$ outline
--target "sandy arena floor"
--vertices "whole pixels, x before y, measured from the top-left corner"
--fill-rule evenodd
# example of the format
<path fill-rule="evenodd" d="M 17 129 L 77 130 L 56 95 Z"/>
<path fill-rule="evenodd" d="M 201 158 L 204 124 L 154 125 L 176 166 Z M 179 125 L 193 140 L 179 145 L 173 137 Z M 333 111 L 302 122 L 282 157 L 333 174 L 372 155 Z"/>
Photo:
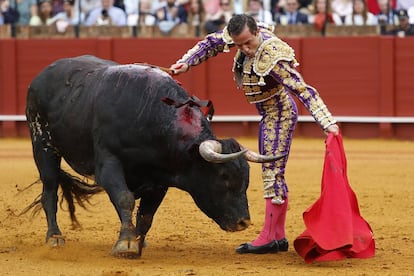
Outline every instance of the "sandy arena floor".
<path fill-rule="evenodd" d="M 36 185 L 30 189 L 19 193 L 21 189 L 36 180 L 38 176 L 31 153 L 31 145 L 29 139 L 0 139 L 0 275 L 24 275 L 141 275 L 338 275 L 414 275 L 414 157 L 414 142 L 382 140 L 355 140 L 343 138 L 348 162 L 348 176 L 350 183 L 358 198 L 361 213 L 373 229 L 376 241 L 376 256 L 369 259 L 347 259 L 342 261 L 306 264 L 293 248 L 293 241 L 304 229 L 302 212 L 319 197 L 322 168 L 325 147 L 323 139 L 311 139 L 295 138 L 287 171 L 287 178 L 290 190 L 290 207 L 287 220 L 287 236 L 291 244 L 289 252 L 266 255 L 238 255 L 234 250 L 239 244 L 253 239 L 260 232 L 263 220 L 264 204 L 259 164 L 251 164 L 251 183 L 248 193 L 252 224 L 246 231 L 232 233 L 224 232 L 198 209 L 187 194 L 171 188 L 156 214 L 153 225 L 147 237 L 148 246 L 140 259 L 128 260 L 113 258 L 109 253 L 118 236 L 119 224 L 115 211 L 105 193 L 94 197 L 92 206 L 86 211 L 78 206 L 77 216 L 84 229 L 71 230 L 68 212 L 60 210 L 58 214 L 59 223 L 66 238 L 66 246 L 60 249 L 50 249 L 45 245 L 46 221 L 42 211 L 35 219 L 28 214 L 19 217 L 15 216 L 41 192 L 41 185 Z M 256 149 L 256 139 L 240 138 L 239 142 L 252 149 Z"/>

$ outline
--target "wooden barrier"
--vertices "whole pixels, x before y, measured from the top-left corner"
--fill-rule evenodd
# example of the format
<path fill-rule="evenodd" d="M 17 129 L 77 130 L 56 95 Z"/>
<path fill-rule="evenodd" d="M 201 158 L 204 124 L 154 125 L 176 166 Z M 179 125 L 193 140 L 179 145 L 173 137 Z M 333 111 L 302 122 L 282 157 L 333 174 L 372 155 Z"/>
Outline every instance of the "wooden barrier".
<path fill-rule="evenodd" d="M 317 88 L 333 114 L 340 118 L 363 118 L 353 121 L 347 120 L 340 123 L 345 136 L 354 137 L 389 137 L 414 140 L 414 125 L 408 118 L 414 117 L 412 92 L 414 88 L 412 80 L 412 64 L 414 64 L 414 38 L 404 38 L 373 36 L 354 37 L 324 37 L 284 38 L 295 49 L 297 58 L 300 64 L 298 68 L 308 83 Z M 161 37 L 156 39 L 148 38 L 48 39 L 0 39 L 0 115 L 24 115 L 27 88 L 33 78 L 46 66 L 57 59 L 85 54 L 90 54 L 124 63 L 144 62 L 166 67 L 173 63 L 188 49 L 196 43 L 198 39 L 190 38 L 176 39 Z M 231 121 L 229 116 L 239 115 L 248 116 L 258 115 L 254 106 L 247 103 L 241 91 L 236 90 L 231 70 L 235 48 L 228 54 L 220 54 L 211 61 L 192 68 L 188 73 L 176 77 L 190 94 L 195 95 L 202 99 L 211 99 L 214 103 L 217 116 L 225 116 L 229 120 L 213 121 L 213 126 L 219 134 L 238 135 L 255 135 L 257 130 L 257 120 Z M 26 136 L 28 132 L 25 122 L 20 120 L 0 120 L 0 136 Z M 323 134 L 314 122 L 302 120 L 296 130 L 299 136 L 322 136 Z M 309 115 L 302 105 L 298 104 L 301 117 Z M 361 121 L 365 118 L 379 118 L 375 121 L 369 120 Z M 384 122 L 383 118 L 397 118 Z M 401 117 L 408 119 L 401 121 Z"/>
<path fill-rule="evenodd" d="M 67 38 L 74 38 L 75 36 L 74 28 L 73 26 L 69 26 L 66 31 L 67 32 L 61 33 L 58 32 L 55 26 L 16 26 L 16 37 L 22 39 L 28 39 L 32 38 L 43 39 L 47 39 L 54 38 L 52 39 Z"/>
<path fill-rule="evenodd" d="M 80 26 L 78 35 L 76 32 L 76 26 L 69 26 L 64 33 L 58 32 L 55 26 L 26 26 L 16 25 L 16 38 L 20 39 L 39 38 L 51 38 L 55 39 L 64 38 L 78 38 L 96 38 L 100 37 L 107 38 L 128 38 L 132 37 L 149 38 L 159 38 L 163 37 L 178 38 L 195 38 L 195 27 L 188 24 L 180 24 L 173 29 L 170 34 L 162 34 L 157 26 L 125 26 L 121 27 L 115 26 Z M 328 24 L 326 30 L 326 36 L 375 36 L 380 34 L 380 26 L 337 26 Z M 321 32 L 315 29 L 314 25 L 276 25 L 274 31 L 277 36 L 282 37 L 290 37 L 294 38 L 309 37 L 318 37 L 322 36 Z M 12 36 L 11 25 L 0 25 L 0 38 L 9 38 Z M 205 36 L 205 32 L 201 32 L 201 36 Z"/>
<path fill-rule="evenodd" d="M 130 27 L 125 26 L 121 27 L 113 26 L 95 26 L 89 27 L 85 26 L 81 26 L 80 29 L 80 38 L 92 38 L 96 37 L 107 38 L 127 38 L 132 37 L 132 28 Z"/>
<path fill-rule="evenodd" d="M 326 28 L 326 36 L 376 36 L 380 35 L 380 26 L 376 25 L 355 26 L 335 25 L 328 24 Z"/>
<path fill-rule="evenodd" d="M 320 37 L 322 36 L 321 32 L 316 29 L 313 25 L 309 24 L 310 25 L 276 25 L 275 28 L 274 32 L 277 36 L 282 37 Z"/>
<path fill-rule="evenodd" d="M 11 27 L 8 25 L 0 25 L 0 39 L 3 38 L 8 38 L 12 37 L 11 32 Z"/>

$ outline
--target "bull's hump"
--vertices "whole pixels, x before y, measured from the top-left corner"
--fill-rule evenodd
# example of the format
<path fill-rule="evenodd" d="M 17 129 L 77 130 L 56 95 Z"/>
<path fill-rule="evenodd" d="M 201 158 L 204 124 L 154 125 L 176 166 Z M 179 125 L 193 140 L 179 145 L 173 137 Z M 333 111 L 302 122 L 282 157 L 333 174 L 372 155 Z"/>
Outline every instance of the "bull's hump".
<path fill-rule="evenodd" d="M 144 64 L 127 64 L 125 65 L 117 65 L 111 66 L 107 68 L 107 73 L 113 73 L 122 71 L 123 72 L 129 74 L 135 74 L 140 73 L 150 75 L 154 77 L 160 77 L 165 78 L 163 77 L 171 78 L 170 75 L 163 71 L 157 67 Z"/>

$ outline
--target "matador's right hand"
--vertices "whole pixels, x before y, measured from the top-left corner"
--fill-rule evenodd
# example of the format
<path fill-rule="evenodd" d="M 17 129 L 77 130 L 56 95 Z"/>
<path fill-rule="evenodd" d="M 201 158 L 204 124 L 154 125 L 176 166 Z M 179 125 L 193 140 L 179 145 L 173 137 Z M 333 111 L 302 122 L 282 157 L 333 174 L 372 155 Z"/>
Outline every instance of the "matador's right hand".
<path fill-rule="evenodd" d="M 177 75 L 188 71 L 189 69 L 189 65 L 185 63 L 177 63 L 170 66 L 170 70 L 172 74 L 173 75 Z"/>
<path fill-rule="evenodd" d="M 336 137 L 339 133 L 339 128 L 337 124 L 332 124 L 334 125 L 330 125 L 329 127 L 325 129 L 325 132 L 326 134 L 333 133 Z"/>

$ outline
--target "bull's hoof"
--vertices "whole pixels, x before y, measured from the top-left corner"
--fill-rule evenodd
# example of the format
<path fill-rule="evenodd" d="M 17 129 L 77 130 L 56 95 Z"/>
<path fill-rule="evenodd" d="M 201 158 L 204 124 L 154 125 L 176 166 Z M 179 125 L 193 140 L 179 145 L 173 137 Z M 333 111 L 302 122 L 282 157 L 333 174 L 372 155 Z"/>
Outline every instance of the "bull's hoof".
<path fill-rule="evenodd" d="M 49 237 L 48 238 L 46 242 L 49 247 L 55 248 L 59 247 L 63 247 L 65 243 L 65 239 L 64 236 L 60 235 L 53 235 Z"/>
<path fill-rule="evenodd" d="M 118 240 L 117 242 L 112 249 L 111 254 L 113 256 L 121 258 L 135 259 L 140 257 L 139 248 L 139 241 L 137 240 Z"/>

